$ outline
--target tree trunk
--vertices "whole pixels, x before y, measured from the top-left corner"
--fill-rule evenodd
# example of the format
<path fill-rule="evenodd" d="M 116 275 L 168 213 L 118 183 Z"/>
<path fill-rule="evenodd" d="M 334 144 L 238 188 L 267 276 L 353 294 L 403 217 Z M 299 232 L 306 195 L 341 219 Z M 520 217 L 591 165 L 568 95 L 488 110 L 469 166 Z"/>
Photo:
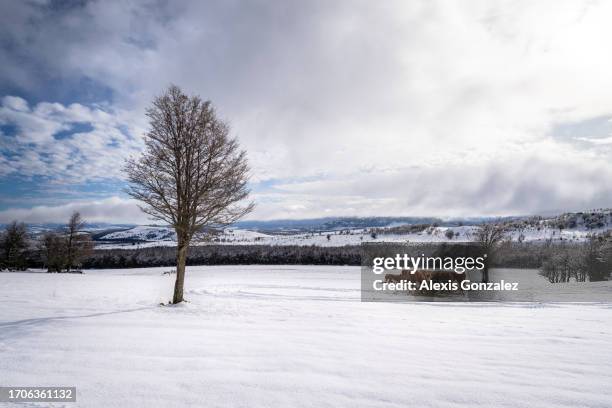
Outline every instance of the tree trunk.
<path fill-rule="evenodd" d="M 68 242 L 68 252 L 67 261 L 68 259 L 67 265 L 67 269 L 66 267 L 67 273 L 70 273 L 72 264 L 72 237 L 72 232 L 70 232 L 70 234 Z"/>
<path fill-rule="evenodd" d="M 484 283 L 488 283 L 489 281 L 489 268 L 488 264 L 485 264 L 485 266 L 482 271 L 482 282 Z"/>
<path fill-rule="evenodd" d="M 182 240 L 178 243 L 177 250 L 177 258 L 176 279 L 175 283 L 173 300 L 173 304 L 179 303 L 183 301 L 183 297 L 184 279 L 188 246 L 187 242 Z"/>

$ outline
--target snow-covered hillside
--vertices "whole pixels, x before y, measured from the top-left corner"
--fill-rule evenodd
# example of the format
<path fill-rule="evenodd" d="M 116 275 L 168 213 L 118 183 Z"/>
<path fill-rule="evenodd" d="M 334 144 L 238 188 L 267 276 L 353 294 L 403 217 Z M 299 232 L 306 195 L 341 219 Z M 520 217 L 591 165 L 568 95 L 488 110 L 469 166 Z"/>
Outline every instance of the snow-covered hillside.
<path fill-rule="evenodd" d="M 334 246 L 357 245 L 366 242 L 443 242 L 469 241 L 473 239 L 479 226 L 440 226 L 425 228 L 421 231 L 406 233 L 393 233 L 391 228 L 387 233 L 386 228 L 366 229 L 350 229 L 289 234 L 269 234 L 242 229 L 228 228 L 221 233 L 212 236 L 198 244 L 249 245 L 255 244 L 266 245 L 301 245 Z M 137 226 L 133 228 L 108 234 L 99 238 L 98 247 L 109 248 L 126 247 L 172 246 L 176 245 L 176 235 L 170 227 Z M 581 227 L 570 229 L 559 229 L 544 225 L 529 226 L 518 229 L 510 229 L 508 236 L 513 240 L 521 240 L 525 242 L 552 240 L 583 241 L 590 234 L 607 231 L 607 227 L 588 229 Z"/>
<path fill-rule="evenodd" d="M 176 234 L 173 229 L 167 227 L 137 226 L 132 228 L 120 231 L 116 231 L 102 236 L 102 239 L 109 240 L 124 240 L 147 241 L 169 241 L 176 242 Z"/>
<path fill-rule="evenodd" d="M 77 402 L 64 405 L 74 407 L 324 407 L 545 408 L 560 407 L 609 408 L 612 400 L 612 352 L 612 304 L 412 304 L 360 302 L 360 267 L 234 266 L 221 267 L 188 267 L 185 295 L 189 302 L 175 307 L 159 306 L 170 298 L 174 277 L 161 274 L 169 268 L 88 271 L 84 274 L 0 273 L 0 377 L 3 385 L 60 385 L 77 387 Z"/>

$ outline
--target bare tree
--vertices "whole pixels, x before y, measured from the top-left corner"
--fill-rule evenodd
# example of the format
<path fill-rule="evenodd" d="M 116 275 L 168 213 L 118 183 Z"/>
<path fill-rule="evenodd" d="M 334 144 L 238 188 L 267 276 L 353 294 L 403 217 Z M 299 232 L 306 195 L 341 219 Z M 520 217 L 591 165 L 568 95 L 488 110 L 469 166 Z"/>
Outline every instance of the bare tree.
<path fill-rule="evenodd" d="M 58 232 L 51 231 L 44 234 L 39 245 L 42 257 L 46 265 L 49 272 L 71 272 L 73 268 L 79 268 L 82 259 L 90 254 L 93 248 L 93 244 L 90 235 L 83 231 L 86 221 L 82 219 L 80 213 L 75 211 L 64 228 Z"/>
<path fill-rule="evenodd" d="M 489 267 L 494 260 L 502 243 L 507 240 L 507 226 L 502 223 L 499 220 L 498 222 L 494 222 L 482 224 L 475 234 L 476 241 L 479 243 L 487 258 L 485 262 L 485 267 L 482 274 L 482 282 L 489 282 Z"/>
<path fill-rule="evenodd" d="M 25 251 L 27 248 L 27 230 L 25 224 L 14 221 L 7 225 L 2 236 L 1 244 L 4 251 L 4 255 L 3 260 L 4 266 L 10 270 L 22 270 L 26 268 Z"/>
<path fill-rule="evenodd" d="M 588 276 L 587 253 L 587 247 L 583 244 L 575 244 L 560 243 L 547 246 L 546 251 L 546 256 L 542 263 L 540 270 L 540 274 L 548 279 L 550 283 L 558 283 L 569 282 L 572 278 L 579 282 L 585 282 Z"/>
<path fill-rule="evenodd" d="M 589 281 L 600 281 L 607 280 L 610 278 L 612 267 L 612 239 L 609 232 L 601 235 L 590 235 L 584 245 L 584 262 L 586 266 L 586 271 Z"/>
<path fill-rule="evenodd" d="M 42 256 L 48 272 L 55 272 L 60 273 L 66 268 L 67 262 L 67 248 L 65 236 L 59 234 L 56 232 L 48 232 L 44 234 L 40 243 L 40 248 Z"/>
<path fill-rule="evenodd" d="M 203 101 L 199 96 L 189 96 L 176 86 L 170 86 L 162 96 L 156 97 L 147 112 L 150 128 L 145 137 L 145 151 L 139 159 L 129 159 L 125 168 L 130 186 L 127 193 L 143 203 L 141 210 L 158 220 L 168 223 L 174 227 L 177 237 L 177 271 L 173 299 L 173 303 L 182 302 L 186 259 L 191 240 L 207 227 L 231 224 L 252 210 L 253 203 L 244 204 L 243 200 L 248 197 L 248 166 L 245 152 L 240 149 L 237 140 L 229 137 L 229 124 L 218 118 L 210 101 Z"/>
<path fill-rule="evenodd" d="M 67 272 L 71 272 L 72 267 L 80 267 L 80 261 L 91 251 L 92 247 L 91 238 L 88 234 L 83 232 L 86 221 L 81 216 L 79 212 L 75 211 L 71 216 L 66 227 L 66 268 Z"/>

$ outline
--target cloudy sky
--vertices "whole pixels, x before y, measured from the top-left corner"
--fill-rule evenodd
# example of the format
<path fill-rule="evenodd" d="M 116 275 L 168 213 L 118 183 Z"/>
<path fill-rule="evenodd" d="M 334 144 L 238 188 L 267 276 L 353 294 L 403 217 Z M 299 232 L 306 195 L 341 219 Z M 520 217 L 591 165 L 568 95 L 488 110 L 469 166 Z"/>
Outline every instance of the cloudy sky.
<path fill-rule="evenodd" d="M 59 221 L 76 208 L 92 221 L 143 222 L 148 221 L 125 195 L 121 166 L 126 157 L 139 153 L 147 124 L 143 113 L 152 98 L 172 83 L 212 101 L 247 151 L 252 169 L 251 187 L 257 207 L 250 219 L 305 218 L 324 216 L 415 215 L 460 216 L 526 214 L 612 206 L 612 1 L 455 1 L 217 1 L 66 1 L 0 1 L 0 223 L 16 218 L 29 222 Z"/>

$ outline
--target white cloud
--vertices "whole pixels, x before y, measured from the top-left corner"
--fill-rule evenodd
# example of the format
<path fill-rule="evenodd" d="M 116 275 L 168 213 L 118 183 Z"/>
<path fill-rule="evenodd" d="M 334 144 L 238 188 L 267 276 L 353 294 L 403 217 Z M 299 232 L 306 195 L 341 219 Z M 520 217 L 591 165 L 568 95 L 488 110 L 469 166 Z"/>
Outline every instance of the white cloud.
<path fill-rule="evenodd" d="M 139 127 L 129 124 L 131 119 L 123 112 L 108 112 L 99 107 L 89 107 L 78 104 L 64 105 L 57 103 L 40 103 L 30 108 L 26 100 L 18 97 L 9 96 L 3 98 L 0 107 L 0 125 L 11 126 L 13 130 L 2 136 L 0 146 L 4 151 L 5 160 L 0 162 L 0 175 L 16 175 L 24 177 L 42 176 L 48 178 L 51 183 L 83 182 L 97 180 L 121 178 L 121 168 L 125 158 L 131 154 L 137 154 L 142 146 L 139 138 L 134 136 L 140 132 Z M 78 125 L 87 124 L 86 130 L 79 131 Z"/>
<path fill-rule="evenodd" d="M 125 199 L 117 197 L 110 197 L 102 200 L 73 201 L 67 204 L 55 206 L 38 206 L 27 209 L 11 209 L 0 211 L 0 223 L 7 223 L 13 220 L 21 220 L 31 223 L 65 222 L 74 211 L 79 211 L 83 217 L 89 222 L 133 223 L 139 223 L 144 224 L 152 222 L 139 210 L 136 201 L 129 199 Z"/>
<path fill-rule="evenodd" d="M 60 13 L 22 4 L 0 34 L 10 38 L 20 51 L 64 81 L 85 76 L 114 90 L 114 112 L 131 112 L 130 121 L 143 119 L 143 108 L 168 84 L 175 81 L 186 90 L 214 100 L 223 116 L 231 120 L 234 130 L 249 153 L 255 181 L 290 179 L 294 182 L 258 196 L 260 202 L 253 217 L 299 217 L 338 214 L 468 214 L 526 212 L 605 205 L 611 196 L 604 180 L 612 173 L 609 149 L 593 148 L 594 143 L 568 143 L 553 134 L 560 123 L 579 123 L 612 114 L 612 55 L 609 51 L 611 3 L 583 1 L 426 1 L 269 2 L 250 4 L 193 1 L 165 6 L 146 3 L 94 2 Z M 53 153 L 64 162 L 75 148 L 90 160 L 78 162 L 86 175 L 117 174 L 118 160 L 106 166 L 94 156 L 115 130 L 101 126 L 118 120 L 100 109 L 42 104 L 25 111 L 23 102 L 11 99 L 3 105 L 28 126 L 28 139 L 42 143 L 67 120 L 50 120 L 55 114 L 67 118 L 88 117 L 102 128 L 53 147 Z M 13 66 L 22 60 L 7 55 L 0 76 L 31 90 L 38 84 L 34 68 Z M 416 198 L 397 188 L 397 184 L 421 185 Z M 33 156 L 23 172 L 41 172 L 41 161 Z M 67 169 L 53 161 L 53 172 L 62 173 Z M 28 29 L 27 19 L 37 22 L 37 30 Z"/>
<path fill-rule="evenodd" d="M 14 111 L 21 112 L 25 112 L 29 111 L 28 103 L 23 98 L 12 96 L 6 96 L 2 98 L 2 104 L 6 107 Z"/>
<path fill-rule="evenodd" d="M 530 154 L 512 161 L 492 162 L 483 167 L 481 163 L 450 164 L 442 167 L 407 168 L 322 178 L 306 181 L 299 181 L 278 185 L 273 190 L 255 195 L 260 204 L 251 218 L 265 219 L 307 217 L 323 216 L 332 208 L 332 215 L 351 216 L 396 216 L 400 215 L 441 216 L 466 216 L 481 215 L 500 216 L 605 207 L 612 201 L 612 188 L 601 181 L 612 179 L 612 171 L 605 162 L 593 160 L 588 155 L 568 156 L 563 160 L 556 159 L 556 154 L 548 156 L 544 154 Z M 547 149 L 544 144 L 537 149 Z"/>
<path fill-rule="evenodd" d="M 612 145 L 612 135 L 611 137 L 601 138 L 593 138 L 581 137 L 577 137 L 576 140 L 578 140 L 590 143 L 596 145 Z"/>

